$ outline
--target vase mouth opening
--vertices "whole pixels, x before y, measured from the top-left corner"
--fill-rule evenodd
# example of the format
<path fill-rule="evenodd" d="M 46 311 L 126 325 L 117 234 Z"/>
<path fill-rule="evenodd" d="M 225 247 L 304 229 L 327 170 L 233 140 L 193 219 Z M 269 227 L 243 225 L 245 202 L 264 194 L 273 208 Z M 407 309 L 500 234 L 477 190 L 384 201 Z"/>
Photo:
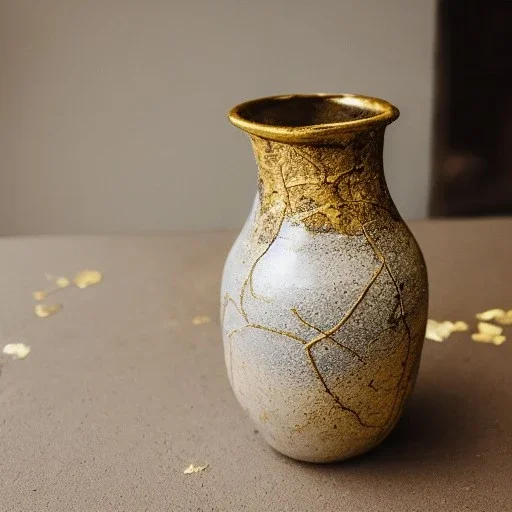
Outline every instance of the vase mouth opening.
<path fill-rule="evenodd" d="M 394 121 L 399 115 L 398 109 L 385 100 L 354 94 L 321 94 L 303 95 L 295 94 L 260 98 L 242 103 L 230 110 L 228 117 L 235 126 L 251 134 L 272 140 L 284 142 L 312 142 L 331 141 L 341 137 L 344 133 L 370 130 L 379 126 L 384 127 Z"/>

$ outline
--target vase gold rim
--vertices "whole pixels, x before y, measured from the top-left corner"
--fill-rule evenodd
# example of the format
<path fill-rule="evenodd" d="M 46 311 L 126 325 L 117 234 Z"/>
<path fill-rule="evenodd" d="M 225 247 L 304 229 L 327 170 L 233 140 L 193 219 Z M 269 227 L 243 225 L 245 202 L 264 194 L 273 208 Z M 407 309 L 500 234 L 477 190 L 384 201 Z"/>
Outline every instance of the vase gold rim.
<path fill-rule="evenodd" d="M 379 98 L 355 94 L 344 93 L 340 94 L 318 93 L 314 94 L 294 94 L 271 96 L 250 100 L 237 105 L 229 111 L 228 118 L 233 125 L 250 134 L 275 141 L 288 143 L 293 142 L 299 143 L 306 142 L 334 141 L 345 133 L 365 131 L 379 126 L 383 127 L 391 123 L 399 117 L 400 113 L 397 107 L 385 100 Z M 246 114 L 247 110 L 261 109 L 261 111 L 270 105 L 277 106 L 282 102 L 283 106 L 291 100 L 302 100 L 306 106 L 309 99 L 319 105 L 319 100 L 325 101 L 325 108 L 337 108 L 341 105 L 355 110 L 360 109 L 364 117 L 351 120 L 299 125 L 271 124 L 252 119 Z"/>

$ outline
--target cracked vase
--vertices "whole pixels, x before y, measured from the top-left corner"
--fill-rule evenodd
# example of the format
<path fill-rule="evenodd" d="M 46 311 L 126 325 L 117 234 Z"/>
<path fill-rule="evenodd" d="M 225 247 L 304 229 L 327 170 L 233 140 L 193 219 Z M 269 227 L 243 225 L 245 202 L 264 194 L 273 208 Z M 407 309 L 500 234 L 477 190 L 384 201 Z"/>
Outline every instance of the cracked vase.
<path fill-rule="evenodd" d="M 419 366 L 427 318 L 428 288 L 425 263 L 415 239 L 400 216 L 390 196 L 383 173 L 383 147 L 385 127 L 400 115 L 396 108 L 384 100 L 355 95 L 296 95 L 265 98 L 244 103 L 229 111 L 230 122 L 250 135 L 259 171 L 258 190 L 249 217 L 231 249 L 224 268 L 221 293 L 221 318 L 226 366 L 233 392 L 267 442 L 276 450 L 292 458 L 313 462 L 331 462 L 356 456 L 378 445 L 394 428 L 414 385 Z"/>

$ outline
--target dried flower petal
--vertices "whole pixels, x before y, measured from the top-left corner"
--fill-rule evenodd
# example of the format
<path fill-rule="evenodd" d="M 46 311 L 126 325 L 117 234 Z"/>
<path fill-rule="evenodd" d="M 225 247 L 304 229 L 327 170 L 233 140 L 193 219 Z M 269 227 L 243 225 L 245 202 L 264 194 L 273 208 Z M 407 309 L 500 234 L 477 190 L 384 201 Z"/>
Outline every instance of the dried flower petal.
<path fill-rule="evenodd" d="M 453 330 L 455 332 L 464 332 L 469 330 L 469 326 L 466 322 L 462 321 L 458 321 L 454 323 Z"/>
<path fill-rule="evenodd" d="M 481 313 L 476 314 L 476 318 L 483 321 L 488 321 L 493 320 L 504 315 L 505 315 L 505 311 L 503 309 L 495 308 L 494 308 Z"/>
<path fill-rule="evenodd" d="M 502 335 L 497 335 L 493 337 L 493 341 L 492 341 L 494 345 L 498 346 L 505 342 L 506 340 L 506 336 Z"/>
<path fill-rule="evenodd" d="M 195 466 L 192 464 L 191 464 L 184 470 L 184 474 L 190 474 L 200 472 L 205 470 L 209 466 L 208 464 L 198 465 L 200 466 Z"/>
<path fill-rule="evenodd" d="M 488 334 L 492 336 L 501 335 L 503 331 L 503 328 L 487 322 L 479 322 L 478 325 L 478 329 L 480 333 Z"/>
<path fill-rule="evenodd" d="M 502 315 L 495 318 L 496 322 L 502 325 L 512 325 L 512 310 L 508 310 L 507 312 Z"/>
<path fill-rule="evenodd" d="M 494 338 L 494 335 L 485 333 L 478 332 L 480 333 L 473 333 L 471 336 L 472 340 L 477 342 L 488 343 L 492 343 Z"/>
<path fill-rule="evenodd" d="M 34 310 L 35 314 L 40 318 L 45 318 L 57 313 L 61 309 L 61 305 L 59 304 L 54 304 L 46 305 L 42 304 L 39 304 L 35 305 Z"/>
<path fill-rule="evenodd" d="M 102 281 L 102 274 L 98 271 L 85 269 L 79 272 L 74 278 L 74 282 L 77 287 L 81 289 L 87 288 L 89 286 L 97 284 Z"/>
<path fill-rule="evenodd" d="M 44 300 L 45 296 L 46 298 L 46 293 L 43 289 L 42 291 L 37 291 L 33 292 L 33 298 L 38 301 Z"/>
<path fill-rule="evenodd" d="M 434 341 L 441 342 L 448 338 L 453 332 L 461 331 L 465 331 L 469 328 L 466 322 L 460 321 L 455 322 L 447 321 L 439 322 L 428 318 L 427 324 L 426 333 L 425 337 L 429 339 Z"/>
<path fill-rule="evenodd" d="M 57 286 L 60 288 L 64 288 L 69 286 L 70 284 L 70 282 L 68 278 L 66 277 L 59 277 L 56 281 Z"/>
<path fill-rule="evenodd" d="M 195 316 L 192 320 L 193 325 L 202 325 L 210 322 L 211 321 L 210 317 L 206 316 Z"/>
<path fill-rule="evenodd" d="M 3 353 L 7 355 L 11 355 L 13 359 L 23 359 L 27 357 L 31 350 L 30 347 L 22 343 L 12 343 L 4 346 Z"/>

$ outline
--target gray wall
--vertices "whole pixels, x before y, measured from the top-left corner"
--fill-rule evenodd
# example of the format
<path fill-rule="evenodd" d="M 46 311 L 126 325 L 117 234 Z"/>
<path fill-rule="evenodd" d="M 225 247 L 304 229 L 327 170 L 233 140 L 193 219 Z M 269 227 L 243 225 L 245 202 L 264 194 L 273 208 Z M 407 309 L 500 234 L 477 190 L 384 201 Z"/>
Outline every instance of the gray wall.
<path fill-rule="evenodd" d="M 395 200 L 406 219 L 425 216 L 428 195 L 435 0 L 208 1 L 131 0 L 0 0 L 0 233 L 108 232 L 197 228 L 239 227 L 246 215 L 255 190 L 256 170 L 248 140 L 224 119 L 230 106 L 251 97 L 290 92 L 353 92 L 381 96 L 397 104 L 403 116 L 388 130 L 385 158 L 388 182 Z"/>

